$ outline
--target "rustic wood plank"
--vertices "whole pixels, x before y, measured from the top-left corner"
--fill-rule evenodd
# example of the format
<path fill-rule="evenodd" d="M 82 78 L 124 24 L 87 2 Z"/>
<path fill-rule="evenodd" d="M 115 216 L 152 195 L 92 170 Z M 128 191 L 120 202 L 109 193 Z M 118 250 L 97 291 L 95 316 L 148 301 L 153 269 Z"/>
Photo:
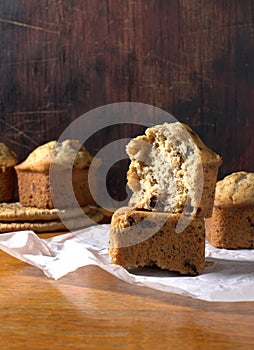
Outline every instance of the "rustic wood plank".
<path fill-rule="evenodd" d="M 240 2 L 228 0 L 224 1 L 151 0 L 147 1 L 129 0 L 60 1 L 50 2 L 42 0 L 38 3 L 31 0 L 3 0 L 0 5 L 0 72 L 1 76 L 0 97 L 0 138 L 17 152 L 20 160 L 24 159 L 31 150 L 38 145 L 60 136 L 70 122 L 89 110 L 114 102 L 135 101 L 154 105 L 174 114 L 177 118 L 190 124 L 208 145 L 222 155 L 224 161 L 218 176 L 222 177 L 230 172 L 242 169 L 254 171 L 252 130 L 254 121 L 252 117 L 254 80 L 253 61 L 254 2 L 250 0 Z M 115 129 L 110 135 L 102 132 L 89 146 L 92 153 L 96 153 L 100 147 L 112 137 L 120 137 L 130 131 L 135 135 L 137 128 L 129 126 L 129 131 Z"/>
<path fill-rule="evenodd" d="M 0 251 L 1 264 L 0 268 L 1 308 L 0 319 L 1 323 L 0 334 L 0 347 L 8 349 L 21 349 L 25 348 L 42 349 L 48 348 L 61 349 L 111 349 L 115 348 L 134 349 L 167 349 L 171 347 L 182 349 L 252 349 L 254 345 L 253 330 L 253 302 L 235 303 L 210 303 L 169 293 L 165 293 L 150 289 L 131 285 L 119 280 L 97 267 L 92 266 L 81 268 L 56 281 L 49 279 L 38 269 L 22 262 Z"/>

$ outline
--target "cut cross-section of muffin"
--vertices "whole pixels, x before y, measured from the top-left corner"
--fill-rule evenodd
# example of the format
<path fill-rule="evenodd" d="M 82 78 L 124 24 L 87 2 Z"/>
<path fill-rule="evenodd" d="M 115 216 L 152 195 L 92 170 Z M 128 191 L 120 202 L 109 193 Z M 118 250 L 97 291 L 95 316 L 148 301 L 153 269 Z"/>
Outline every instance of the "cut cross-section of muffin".
<path fill-rule="evenodd" d="M 152 127 L 147 129 L 144 135 L 139 136 L 130 141 L 126 148 L 127 153 L 131 161 L 127 175 L 128 186 L 133 192 L 128 206 L 138 209 L 143 209 L 155 211 L 164 211 L 174 213 L 182 213 L 183 211 L 194 216 L 207 217 L 211 216 L 214 198 L 214 194 L 218 171 L 221 161 L 221 157 L 209 149 L 193 131 L 190 127 L 179 122 L 173 123 L 166 123 Z"/>

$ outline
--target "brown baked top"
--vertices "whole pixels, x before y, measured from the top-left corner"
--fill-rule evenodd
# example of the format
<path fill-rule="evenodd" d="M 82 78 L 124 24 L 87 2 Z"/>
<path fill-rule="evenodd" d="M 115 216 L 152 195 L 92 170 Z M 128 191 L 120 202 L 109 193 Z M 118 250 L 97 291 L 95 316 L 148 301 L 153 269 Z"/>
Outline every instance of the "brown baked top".
<path fill-rule="evenodd" d="M 222 180 L 217 182 L 216 186 L 215 199 L 215 203 L 214 201 L 215 206 L 224 206 L 241 205 L 245 205 L 254 204 L 254 173 L 245 172 L 244 170 L 239 172 L 235 172 L 227 176 Z"/>
<path fill-rule="evenodd" d="M 207 147 L 197 134 L 186 124 L 182 123 L 183 126 L 185 127 L 199 151 L 201 159 L 203 162 L 212 163 L 217 163 L 220 165 L 222 162 L 220 155 L 219 155 L 213 151 L 208 147 Z"/>
<path fill-rule="evenodd" d="M 204 144 L 198 135 L 186 124 L 178 122 L 173 123 L 165 123 L 161 125 L 156 125 L 150 128 L 146 129 L 145 135 L 138 136 L 132 140 L 131 140 L 126 149 L 128 154 L 131 159 L 137 157 L 137 150 L 142 153 L 138 158 L 146 158 L 142 155 L 149 153 L 147 150 L 150 146 L 148 145 L 154 143 L 154 134 L 163 135 L 166 137 L 170 148 L 170 143 L 178 144 L 180 139 L 183 145 L 189 141 L 188 144 L 192 141 L 193 152 L 195 151 L 199 154 L 200 158 L 203 163 L 215 163 L 219 165 L 222 163 L 221 157 Z M 146 146 L 145 142 L 149 143 Z"/>
<path fill-rule="evenodd" d="M 16 165 L 18 161 L 17 159 L 17 155 L 7 147 L 4 143 L 0 143 L 0 166 L 2 169 L 3 172 L 7 167 L 11 167 Z"/>
<path fill-rule="evenodd" d="M 61 169 L 69 168 L 71 167 L 83 169 L 89 167 L 90 164 L 93 158 L 89 152 L 84 148 L 78 140 L 66 140 L 62 142 L 52 141 L 40 146 L 30 153 L 26 160 L 15 167 L 17 171 L 26 171 L 28 170 L 37 172 L 41 172 L 48 171 L 51 165 L 55 165 Z"/>

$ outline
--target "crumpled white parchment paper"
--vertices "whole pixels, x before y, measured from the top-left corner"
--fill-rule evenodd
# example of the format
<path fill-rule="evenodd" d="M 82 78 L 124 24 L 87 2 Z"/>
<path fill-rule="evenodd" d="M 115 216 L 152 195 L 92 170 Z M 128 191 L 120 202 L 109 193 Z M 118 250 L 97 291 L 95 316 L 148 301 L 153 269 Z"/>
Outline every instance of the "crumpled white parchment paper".
<path fill-rule="evenodd" d="M 198 276 L 181 276 L 175 273 L 152 268 L 145 268 L 128 271 L 123 267 L 111 264 L 108 255 L 109 225 L 96 225 L 80 230 L 46 239 L 39 238 L 33 231 L 23 231 L 0 234 L 0 249 L 13 256 L 25 262 L 43 270 L 46 276 L 54 279 L 58 279 L 82 266 L 96 265 L 118 278 L 132 284 L 151 288 L 166 292 L 175 293 L 207 301 L 224 301 L 228 302 L 239 301 L 254 301 L 254 250 L 232 250 L 216 249 L 206 242 L 206 259 L 209 263 L 202 274 Z"/>

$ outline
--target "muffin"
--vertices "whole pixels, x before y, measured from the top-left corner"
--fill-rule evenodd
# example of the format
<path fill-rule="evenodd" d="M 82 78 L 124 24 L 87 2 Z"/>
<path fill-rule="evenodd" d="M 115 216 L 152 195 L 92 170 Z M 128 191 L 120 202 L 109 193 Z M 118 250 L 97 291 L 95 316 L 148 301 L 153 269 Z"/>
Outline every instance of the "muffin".
<path fill-rule="evenodd" d="M 65 208 L 78 206 L 84 206 L 95 203 L 89 189 L 88 178 L 88 173 L 89 167 L 93 158 L 89 152 L 76 140 L 66 140 L 62 142 L 52 141 L 40 146 L 30 153 L 26 160 L 15 167 L 17 175 L 19 200 L 22 206 L 53 209 L 51 208 Z"/>
<path fill-rule="evenodd" d="M 7 202 L 12 200 L 15 192 L 16 176 L 14 168 L 18 161 L 17 159 L 17 155 L 7 147 L 4 143 L 0 143 L 0 202 Z"/>
<path fill-rule="evenodd" d="M 181 213 L 184 211 L 194 216 L 207 217 L 212 215 L 215 187 L 217 179 L 218 169 L 222 162 L 220 156 L 209 149 L 193 131 L 190 127 L 179 122 L 173 123 L 166 123 L 146 129 L 145 135 L 138 136 L 130 141 L 126 148 L 127 153 L 131 161 L 127 175 L 127 182 L 129 187 L 133 193 L 131 197 L 128 205 L 134 208 L 155 211 L 162 211 L 174 213 Z"/>
<path fill-rule="evenodd" d="M 205 220 L 206 233 L 206 237 L 213 246 L 218 248 L 233 249 L 254 249 L 254 173 L 241 171 L 239 172 L 235 172 L 227 176 L 216 184 L 215 198 L 212 217 Z"/>
<path fill-rule="evenodd" d="M 110 232 L 109 254 L 113 264 L 117 264 L 129 268 L 134 268 L 148 266 L 156 266 L 166 270 L 175 271 L 187 275 L 196 275 L 202 273 L 205 265 L 205 231 L 203 218 L 195 218 L 191 220 L 188 226 L 184 228 L 181 232 L 177 232 L 176 228 L 181 214 L 173 214 L 143 211 L 134 210 L 127 207 L 123 207 L 115 212 L 112 217 Z"/>

